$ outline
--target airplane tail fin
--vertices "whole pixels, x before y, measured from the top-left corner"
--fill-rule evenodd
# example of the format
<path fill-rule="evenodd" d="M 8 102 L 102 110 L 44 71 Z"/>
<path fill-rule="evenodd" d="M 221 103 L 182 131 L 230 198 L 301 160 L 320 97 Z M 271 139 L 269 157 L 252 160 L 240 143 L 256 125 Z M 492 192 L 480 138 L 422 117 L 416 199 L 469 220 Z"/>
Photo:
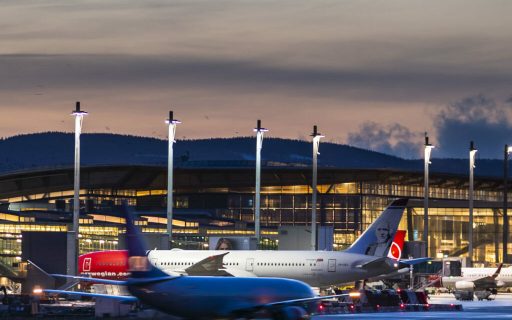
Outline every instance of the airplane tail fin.
<path fill-rule="evenodd" d="M 147 246 L 140 230 L 135 226 L 133 214 L 127 204 L 128 203 L 123 203 L 122 207 L 122 211 L 126 221 L 126 244 L 128 252 L 128 267 L 131 274 L 131 278 L 142 278 L 146 279 L 167 277 L 168 275 L 150 264 L 147 255 Z"/>
<path fill-rule="evenodd" d="M 387 257 L 404 211 L 408 201 L 408 199 L 402 198 L 393 201 L 381 214 L 349 248 L 345 250 L 345 252 L 369 255 L 379 257 Z"/>

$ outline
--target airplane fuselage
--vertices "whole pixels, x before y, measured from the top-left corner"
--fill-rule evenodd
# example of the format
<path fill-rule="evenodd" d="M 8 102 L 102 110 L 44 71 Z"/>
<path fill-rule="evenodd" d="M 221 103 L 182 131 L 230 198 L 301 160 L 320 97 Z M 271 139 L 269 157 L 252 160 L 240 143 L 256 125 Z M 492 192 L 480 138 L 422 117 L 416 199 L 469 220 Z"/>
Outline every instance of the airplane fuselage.
<path fill-rule="evenodd" d="M 237 310 L 246 310 L 269 303 L 304 298 L 310 298 L 315 296 L 313 290 L 305 284 L 298 281 L 287 279 L 263 278 L 237 278 L 215 277 L 190 277 L 184 276 L 169 280 L 141 285 L 128 285 L 128 289 L 132 295 L 149 304 L 171 314 L 190 319 L 209 319 L 221 317 L 242 316 L 237 314 Z M 317 303 L 307 303 L 306 309 L 313 308 Z"/>
<path fill-rule="evenodd" d="M 320 251 L 256 251 L 236 250 L 230 252 L 223 257 L 224 267 L 227 275 L 246 277 L 273 277 L 288 278 L 302 281 L 314 287 L 323 287 L 360 280 L 390 272 L 396 269 L 392 263 L 382 263 L 379 268 L 365 268 L 360 266 L 379 258 L 372 256 L 342 252 Z M 151 250 L 147 256 L 153 265 L 170 274 L 177 273 L 186 273 L 185 269 L 208 257 L 224 254 L 227 251 L 179 250 Z"/>

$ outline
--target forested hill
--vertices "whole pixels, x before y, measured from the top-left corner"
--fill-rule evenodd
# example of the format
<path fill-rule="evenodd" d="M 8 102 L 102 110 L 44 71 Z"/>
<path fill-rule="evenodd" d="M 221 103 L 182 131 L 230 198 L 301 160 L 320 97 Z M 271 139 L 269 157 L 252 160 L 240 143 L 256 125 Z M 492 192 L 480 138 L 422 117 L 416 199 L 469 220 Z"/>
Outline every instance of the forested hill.
<path fill-rule="evenodd" d="M 49 132 L 44 133 L 21 135 L 0 140 L 0 172 L 4 174 L 15 171 L 73 166 L 74 152 L 74 133 Z M 82 134 L 81 139 L 81 162 L 83 166 L 98 165 L 167 165 L 167 141 L 153 138 L 111 134 Z M 175 167 L 254 167 L 256 141 L 254 137 L 243 137 L 241 138 L 219 138 L 192 140 L 180 140 L 174 145 Z M 344 145 L 322 142 L 318 159 L 319 167 L 355 168 L 360 169 L 393 169 L 407 171 L 423 171 L 423 160 L 408 160 L 385 154 Z M 312 142 L 305 141 L 271 138 L 265 138 L 262 151 L 262 160 L 264 165 L 309 166 L 312 161 Z M 439 172 L 468 175 L 468 159 L 432 159 L 431 172 Z M 499 160 L 478 159 L 475 176 L 502 177 L 503 163 Z"/>

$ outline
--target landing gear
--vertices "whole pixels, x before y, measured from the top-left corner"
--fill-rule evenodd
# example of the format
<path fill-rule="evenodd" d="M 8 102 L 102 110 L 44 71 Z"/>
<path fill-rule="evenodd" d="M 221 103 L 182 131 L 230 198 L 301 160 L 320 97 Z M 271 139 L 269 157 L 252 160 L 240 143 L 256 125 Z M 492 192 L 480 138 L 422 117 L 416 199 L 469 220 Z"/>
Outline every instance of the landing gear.
<path fill-rule="evenodd" d="M 453 293 L 456 299 L 456 300 L 465 301 L 473 301 L 474 299 L 474 291 L 455 290 Z"/>
<path fill-rule="evenodd" d="M 495 295 L 497 294 L 497 290 L 495 289 L 487 289 L 489 290 L 481 291 L 475 291 L 475 295 L 479 301 L 486 300 L 490 300 L 488 301 L 494 300 L 494 297 L 491 297 L 491 295 Z"/>

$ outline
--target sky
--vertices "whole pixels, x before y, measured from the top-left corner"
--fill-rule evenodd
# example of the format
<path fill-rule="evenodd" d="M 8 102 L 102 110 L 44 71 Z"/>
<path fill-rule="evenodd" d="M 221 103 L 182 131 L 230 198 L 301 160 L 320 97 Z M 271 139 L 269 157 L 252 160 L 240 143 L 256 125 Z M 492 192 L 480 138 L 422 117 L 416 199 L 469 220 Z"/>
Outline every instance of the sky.
<path fill-rule="evenodd" d="M 82 132 L 106 132 L 166 138 L 167 128 L 164 122 L 170 109 L 182 123 L 177 130 L 177 139 L 250 136 L 259 118 L 271 137 L 308 139 L 314 124 L 325 137 L 324 141 L 347 144 L 408 158 L 421 158 L 425 131 L 436 146 L 432 157 L 468 157 L 469 140 L 474 140 L 481 158 L 502 158 L 504 143 L 512 144 L 512 58 L 512 1 L 433 0 L 429 1 L 401 0 L 314 0 L 157 1 L 117 0 L 0 0 L 0 137 L 37 132 L 73 130 L 72 111 L 77 100 L 88 113 Z"/>

